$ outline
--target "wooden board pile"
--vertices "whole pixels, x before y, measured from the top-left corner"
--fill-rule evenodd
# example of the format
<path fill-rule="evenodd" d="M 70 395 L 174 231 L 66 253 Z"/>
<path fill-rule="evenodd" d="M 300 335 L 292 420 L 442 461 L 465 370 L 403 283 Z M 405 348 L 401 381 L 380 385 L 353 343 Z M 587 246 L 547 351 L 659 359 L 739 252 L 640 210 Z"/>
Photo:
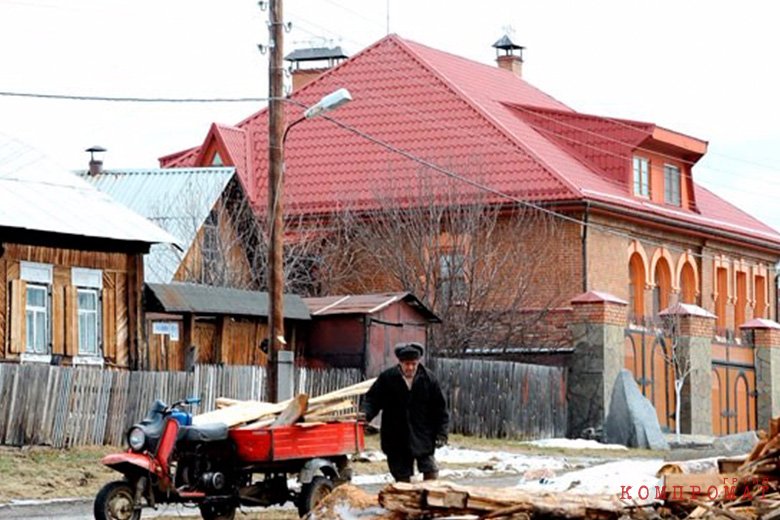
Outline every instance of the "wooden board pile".
<path fill-rule="evenodd" d="M 510 488 L 494 488 L 459 485 L 444 481 L 429 481 L 420 483 L 395 483 L 384 488 L 379 494 L 379 503 L 387 510 L 403 514 L 407 518 L 421 518 L 441 516 L 467 515 L 478 518 L 502 520 L 540 518 L 553 519 L 618 519 L 628 514 L 632 509 L 620 501 L 616 495 L 588 495 L 569 493 L 531 492 Z"/>
<path fill-rule="evenodd" d="M 310 399 L 306 394 L 301 394 L 291 399 L 278 403 L 272 403 L 256 401 L 243 401 L 222 397 L 217 399 L 217 410 L 193 416 L 193 425 L 201 425 L 215 423 L 223 423 L 232 428 L 255 429 L 272 426 L 281 426 L 301 422 L 311 425 L 337 420 L 354 420 L 358 414 L 356 398 L 366 393 L 375 380 L 372 379 Z"/>
<path fill-rule="evenodd" d="M 694 506 L 686 518 L 706 519 L 723 518 L 734 520 L 754 519 L 769 520 L 780 520 L 780 417 L 771 420 L 768 434 L 761 432 L 761 439 L 734 474 L 725 478 L 728 489 L 724 487 L 717 499 L 709 501 L 692 500 L 687 503 Z"/>

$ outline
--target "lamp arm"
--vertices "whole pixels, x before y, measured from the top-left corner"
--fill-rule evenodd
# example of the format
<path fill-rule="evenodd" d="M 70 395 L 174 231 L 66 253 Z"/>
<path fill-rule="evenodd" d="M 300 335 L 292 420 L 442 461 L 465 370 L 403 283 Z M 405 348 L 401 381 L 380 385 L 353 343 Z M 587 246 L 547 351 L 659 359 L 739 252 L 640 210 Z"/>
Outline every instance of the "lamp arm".
<path fill-rule="evenodd" d="M 294 126 L 300 123 L 306 119 L 306 117 L 300 117 L 294 121 L 289 125 L 287 127 L 284 132 L 282 142 L 282 146 L 285 143 L 289 132 Z"/>

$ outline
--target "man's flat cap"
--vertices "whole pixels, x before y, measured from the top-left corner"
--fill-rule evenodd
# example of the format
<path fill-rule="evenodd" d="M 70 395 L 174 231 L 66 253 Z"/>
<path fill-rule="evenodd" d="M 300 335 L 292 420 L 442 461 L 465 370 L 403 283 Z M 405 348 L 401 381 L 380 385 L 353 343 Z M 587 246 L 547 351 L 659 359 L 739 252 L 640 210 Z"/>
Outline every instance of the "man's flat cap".
<path fill-rule="evenodd" d="M 395 346 L 395 353 L 397 358 L 401 361 L 416 360 L 422 357 L 425 348 L 420 343 L 412 342 L 407 343 L 400 343 Z"/>

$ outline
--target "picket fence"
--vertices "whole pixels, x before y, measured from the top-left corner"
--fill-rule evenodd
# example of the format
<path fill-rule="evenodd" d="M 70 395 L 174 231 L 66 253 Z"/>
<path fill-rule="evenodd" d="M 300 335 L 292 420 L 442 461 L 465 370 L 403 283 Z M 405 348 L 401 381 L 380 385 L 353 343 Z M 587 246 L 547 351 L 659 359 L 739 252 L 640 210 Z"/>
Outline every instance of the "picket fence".
<path fill-rule="evenodd" d="M 253 366 L 221 366 L 199 365 L 191 372 L 134 372 L 88 367 L 66 367 L 30 364 L 0 364 L 0 444 L 19 446 L 26 445 L 50 445 L 58 448 L 94 444 L 122 445 L 128 428 L 144 416 L 155 399 L 160 399 L 168 403 L 190 396 L 200 397 L 203 401 L 192 410 L 196 413 L 214 410 L 216 397 L 224 396 L 239 399 L 263 400 L 265 393 L 265 368 Z M 299 368 L 296 375 L 295 391 L 317 395 L 362 381 L 360 370 L 319 370 Z"/>
<path fill-rule="evenodd" d="M 464 359 L 442 359 L 431 360 L 431 364 L 447 398 L 451 414 L 450 432 L 490 438 L 506 438 L 524 440 L 565 437 L 567 428 L 566 373 L 564 368 L 499 361 Z"/>
<path fill-rule="evenodd" d="M 156 398 L 169 403 L 188 396 L 201 397 L 201 403 L 192 409 L 196 413 L 214 410 L 216 397 L 224 396 L 239 399 L 263 400 L 265 396 L 265 371 L 263 367 L 198 365 L 192 372 L 135 372 L 89 367 L 65 367 L 34 364 L 0 364 L 0 444 L 17 446 L 28 445 L 45 445 L 60 447 L 96 444 L 121 445 L 128 428 L 144 416 Z M 564 368 L 496 361 L 441 359 L 430 359 L 430 363 L 442 385 L 451 411 L 451 432 L 493 438 L 533 439 L 565 436 L 566 431 L 566 381 Z M 315 396 L 362 381 L 361 371 L 354 369 L 312 369 L 298 368 L 295 380 L 295 391 Z"/>

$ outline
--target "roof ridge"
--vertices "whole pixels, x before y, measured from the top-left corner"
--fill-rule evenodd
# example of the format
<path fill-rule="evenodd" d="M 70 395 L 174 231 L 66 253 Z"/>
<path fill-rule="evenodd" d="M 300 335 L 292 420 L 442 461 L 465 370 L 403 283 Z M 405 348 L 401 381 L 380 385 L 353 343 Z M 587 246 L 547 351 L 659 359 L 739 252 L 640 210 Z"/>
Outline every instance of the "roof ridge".
<path fill-rule="evenodd" d="M 525 153 L 549 174 L 573 194 L 581 197 L 581 190 L 569 180 L 564 178 L 559 174 L 545 161 L 539 155 L 524 144 L 519 139 L 484 108 L 461 89 L 443 73 L 432 64 L 413 50 L 406 41 L 400 38 L 395 38 L 401 47 L 414 59 L 438 78 L 441 82 L 502 134 L 517 148 Z M 543 138 L 547 139 L 536 131 L 531 126 L 532 130 Z M 472 63 L 479 63 L 472 60 L 466 60 Z M 443 52 L 436 49 L 433 49 L 438 52 Z M 496 100 L 499 104 L 503 102 Z M 528 124 L 521 120 L 523 124 Z M 462 56 L 457 58 L 464 59 Z"/>

